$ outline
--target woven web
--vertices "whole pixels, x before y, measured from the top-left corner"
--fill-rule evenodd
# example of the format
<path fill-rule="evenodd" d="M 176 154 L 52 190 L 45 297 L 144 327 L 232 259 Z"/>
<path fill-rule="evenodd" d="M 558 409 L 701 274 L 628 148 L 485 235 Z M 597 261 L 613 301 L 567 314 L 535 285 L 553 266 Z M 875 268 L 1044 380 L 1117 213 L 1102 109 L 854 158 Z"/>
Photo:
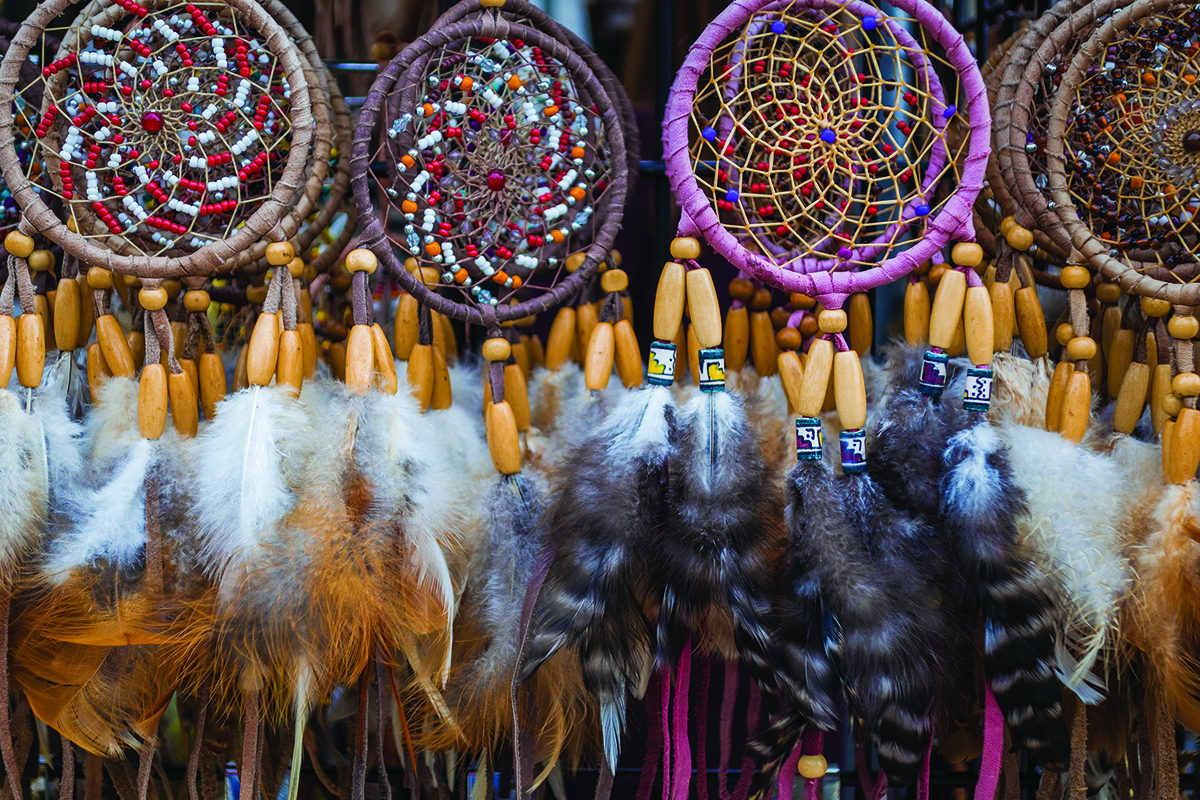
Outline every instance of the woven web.
<path fill-rule="evenodd" d="M 248 28 L 228 5 L 216 2 L 165 4 L 160 8 L 99 0 L 86 6 L 74 25 L 48 29 L 47 34 L 64 40 L 61 49 L 34 48 L 29 57 L 43 69 L 40 78 L 16 96 L 16 124 L 30 155 L 27 174 L 35 181 L 39 162 L 45 161 L 46 174 L 39 180 L 43 198 L 64 220 L 73 219 L 79 233 L 123 254 L 177 257 L 229 236 L 254 213 L 284 168 L 290 143 L 289 92 L 282 67 L 257 32 Z"/>
<path fill-rule="evenodd" d="M 793 3 L 757 16 L 711 54 L 707 71 L 699 81 L 691 118 L 691 156 L 696 179 L 724 224 L 745 246 L 795 270 L 852 269 L 870 264 L 888 252 L 907 247 L 922 237 L 927 219 L 936 216 L 959 181 L 968 145 L 960 88 L 940 47 L 911 21 L 874 12 L 861 18 L 845 11 L 818 11 Z"/>
<path fill-rule="evenodd" d="M 389 204 L 402 215 L 403 225 L 390 234 L 394 246 L 404 254 L 439 270 L 442 284 L 435 289 L 461 303 L 494 305 L 545 291 L 565 277 L 566 256 L 586 248 L 603 222 L 601 199 L 611 181 L 599 110 L 561 63 L 515 37 L 504 40 L 461 40 L 441 49 L 399 79 L 387 102 L 386 132 L 376 156 L 389 162 L 391 175 L 376 178 Z"/>
<path fill-rule="evenodd" d="M 1195 218 L 1200 204 L 1200 86 L 1196 85 L 1200 70 L 1199 12 L 1190 6 L 1143 19 L 1122 31 L 1076 88 L 1074 105 L 1064 133 L 1064 148 L 1070 176 L 1070 187 L 1081 217 L 1095 235 L 1110 244 L 1110 255 L 1172 266 L 1195 263 L 1200 245 L 1200 226 Z"/>

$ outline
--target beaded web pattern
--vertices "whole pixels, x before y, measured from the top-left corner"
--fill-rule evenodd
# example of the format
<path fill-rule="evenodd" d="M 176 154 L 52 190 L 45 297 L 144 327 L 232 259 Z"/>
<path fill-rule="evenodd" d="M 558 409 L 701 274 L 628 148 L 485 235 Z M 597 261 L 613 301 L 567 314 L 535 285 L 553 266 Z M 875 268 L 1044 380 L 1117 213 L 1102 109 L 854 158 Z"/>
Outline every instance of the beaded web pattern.
<path fill-rule="evenodd" d="M 700 78 L 691 113 L 690 152 L 695 179 L 726 228 L 745 246 L 794 271 L 855 269 L 916 243 L 924 233 L 923 221 L 935 217 L 960 179 L 968 144 L 967 125 L 954 70 L 921 26 L 910 32 L 911 20 L 875 12 L 861 16 L 834 9 L 824 11 L 789 3 L 758 14 L 711 53 L 706 72 Z M 946 85 L 939 76 L 952 76 Z"/>
<path fill-rule="evenodd" d="M 232 235 L 269 194 L 285 163 L 290 144 L 289 89 L 279 59 L 227 4 L 215 2 L 139 5 L 132 0 L 96 0 L 85 7 L 73 25 L 47 32 L 62 38 L 63 45 L 52 53 L 41 45 L 29 54 L 42 68 L 40 80 L 16 94 L 17 128 L 30 127 L 31 165 L 45 160 L 46 177 L 38 183 L 43 198 L 85 237 L 106 241 L 108 248 L 135 255 L 180 256 Z"/>
<path fill-rule="evenodd" d="M 1200 13 L 1192 6 L 1184 6 L 1134 22 L 1116 38 L 1075 88 L 1072 116 L 1068 117 L 1063 139 L 1071 192 L 1082 220 L 1110 249 L 1110 256 L 1175 267 L 1196 262 L 1200 243 L 1200 123 L 1200 32 Z"/>
<path fill-rule="evenodd" d="M 391 166 L 387 179 L 377 178 L 390 205 L 403 215 L 403 227 L 388 234 L 397 250 L 440 272 L 441 285 L 430 288 L 462 303 L 496 305 L 550 289 L 566 275 L 566 256 L 586 248 L 603 222 L 603 198 L 611 180 L 600 112 L 561 63 L 517 38 L 489 40 L 471 38 L 441 48 L 398 80 L 385 105 L 391 110 L 378 156 Z"/>

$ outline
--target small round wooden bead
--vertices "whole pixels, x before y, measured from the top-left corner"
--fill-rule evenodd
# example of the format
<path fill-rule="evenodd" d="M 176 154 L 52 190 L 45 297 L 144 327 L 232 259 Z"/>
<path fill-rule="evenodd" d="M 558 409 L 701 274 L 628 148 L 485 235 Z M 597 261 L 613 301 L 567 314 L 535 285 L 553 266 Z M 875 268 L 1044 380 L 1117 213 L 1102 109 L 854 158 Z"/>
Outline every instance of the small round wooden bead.
<path fill-rule="evenodd" d="M 504 5 L 505 0 L 480 0 L 482 7 L 487 8 L 498 8 Z"/>
<path fill-rule="evenodd" d="M 274 242 L 267 245 L 266 252 L 266 258 L 269 265 L 276 267 L 285 266 L 295 257 L 295 252 L 291 243 L 287 242 Z"/>
<path fill-rule="evenodd" d="M 1084 361 L 1089 360 L 1095 357 L 1097 349 L 1095 341 L 1089 337 L 1076 337 L 1070 340 L 1067 345 L 1067 350 L 1068 358 L 1073 361 Z"/>
<path fill-rule="evenodd" d="M 248 302 L 256 304 L 261 304 L 266 300 L 267 292 L 267 285 L 249 285 L 245 291 L 245 295 Z"/>
<path fill-rule="evenodd" d="M 1062 269 L 1060 278 L 1063 286 L 1068 289 L 1082 289 L 1089 285 L 1091 278 L 1091 274 L 1085 267 L 1079 266 L 1067 266 Z"/>
<path fill-rule="evenodd" d="M 291 276 L 298 279 L 302 277 L 304 274 L 306 266 L 302 258 L 297 257 L 292 259 L 288 264 L 288 269 Z"/>
<path fill-rule="evenodd" d="M 927 276 L 930 272 L 932 265 L 930 261 L 926 260 L 917 266 L 914 271 L 918 276 Z"/>
<path fill-rule="evenodd" d="M 363 248 L 359 248 L 351 251 L 346 257 L 345 262 L 346 269 L 351 273 L 360 272 L 365 272 L 369 275 L 374 273 L 378 264 L 377 258 L 371 250 Z"/>
<path fill-rule="evenodd" d="M 670 253 L 672 258 L 681 260 L 686 259 L 694 260 L 699 258 L 701 253 L 701 247 L 699 241 L 692 237 L 680 237 L 674 239 L 670 246 Z"/>
<path fill-rule="evenodd" d="M 1073 327 L 1069 322 L 1058 325 L 1055 331 L 1055 335 L 1057 340 L 1060 345 L 1065 346 L 1074 338 L 1074 332 Z"/>
<path fill-rule="evenodd" d="M 933 286 L 938 285 L 942 277 L 950 267 L 948 264 L 937 264 L 930 267 L 928 274 L 929 283 Z"/>
<path fill-rule="evenodd" d="M 1114 304 L 1119 301 L 1121 294 L 1120 284 L 1103 282 L 1098 285 L 1096 291 L 1097 298 L 1100 302 L 1108 304 Z"/>
<path fill-rule="evenodd" d="M 797 328 L 785 327 L 781 327 L 776 333 L 776 342 L 779 347 L 784 350 L 798 350 L 802 344 L 802 337 L 801 333 Z"/>
<path fill-rule="evenodd" d="M 611 256 L 613 264 L 615 268 L 621 268 L 623 259 L 621 252 L 614 248 L 611 252 Z"/>
<path fill-rule="evenodd" d="M 818 327 L 822 333 L 838 333 L 844 331 L 847 326 L 847 316 L 845 311 L 840 309 L 826 309 L 819 314 L 818 321 Z"/>
<path fill-rule="evenodd" d="M 423 283 L 428 286 L 435 286 L 439 284 L 439 274 L 436 268 L 432 267 L 422 267 L 420 269 L 418 277 L 420 277 Z"/>
<path fill-rule="evenodd" d="M 1193 397 L 1200 396 L 1200 375 L 1190 372 L 1185 373 L 1180 373 L 1173 378 L 1171 386 L 1173 393 L 1181 397 Z"/>
<path fill-rule="evenodd" d="M 770 306 L 772 298 L 771 291 L 765 287 L 756 289 L 755 293 L 748 304 L 753 311 L 759 311 L 766 310 Z"/>
<path fill-rule="evenodd" d="M 48 250 L 34 250 L 28 258 L 28 265 L 31 270 L 36 271 L 48 271 L 54 268 L 55 260 L 53 253 Z"/>
<path fill-rule="evenodd" d="M 1140 301 L 1141 308 L 1144 314 L 1148 316 L 1157 318 L 1164 317 L 1171 312 L 1171 305 L 1168 301 L 1151 297 L 1142 297 Z"/>
<path fill-rule="evenodd" d="M 11 231 L 6 236 L 4 242 L 5 248 L 10 254 L 19 258 L 28 258 L 34 250 L 34 240 L 30 237 L 18 231 Z"/>
<path fill-rule="evenodd" d="M 99 267 L 91 267 L 87 273 L 87 281 L 90 288 L 94 290 L 104 290 L 112 288 L 114 279 L 112 271 Z"/>
<path fill-rule="evenodd" d="M 625 291 L 628 287 L 628 278 L 626 273 L 620 269 L 610 269 L 603 273 L 601 277 L 601 287 L 604 292 L 609 293 Z"/>
<path fill-rule="evenodd" d="M 816 779 L 824 776 L 827 772 L 827 761 L 824 756 L 818 754 L 801 756 L 798 763 L 798 772 L 804 779 Z"/>
<path fill-rule="evenodd" d="M 1034 238 L 1032 231 L 1019 225 L 1013 224 L 1005 236 L 1010 246 L 1019 251 L 1027 251 L 1032 247 Z"/>
<path fill-rule="evenodd" d="M 779 330 L 787 325 L 793 312 L 782 306 L 778 306 L 770 311 L 770 317 L 772 325 L 775 330 Z"/>
<path fill-rule="evenodd" d="M 482 347 L 482 354 L 484 359 L 490 362 L 499 361 L 505 361 L 511 356 L 511 346 L 508 340 L 500 337 L 494 337 L 486 340 Z"/>
<path fill-rule="evenodd" d="M 739 277 L 731 280 L 729 284 L 729 291 L 730 295 L 733 299 L 746 303 L 755 295 L 755 287 L 752 281 L 748 279 Z"/>
<path fill-rule="evenodd" d="M 1168 321 L 1167 325 L 1168 331 L 1172 337 L 1178 340 L 1187 340 L 1195 338 L 1200 331 L 1200 323 L 1195 316 L 1174 316 Z"/>
<path fill-rule="evenodd" d="M 795 310 L 807 310 L 815 307 L 816 303 L 815 299 L 804 294 L 800 293 L 791 293 L 789 296 L 789 302 Z"/>
<path fill-rule="evenodd" d="M 565 268 L 570 273 L 574 273 L 583 266 L 586 256 L 584 252 L 580 252 L 569 255 L 565 261 Z"/>
<path fill-rule="evenodd" d="M 207 291 L 203 290 L 190 290 L 184 294 L 184 306 L 187 311 L 194 312 L 203 312 L 207 310 L 210 304 L 210 297 Z"/>
<path fill-rule="evenodd" d="M 404 265 L 406 270 L 410 273 L 415 273 L 419 266 L 418 262 L 414 257 L 410 257 L 405 260 Z"/>
<path fill-rule="evenodd" d="M 179 296 L 183 290 L 183 285 L 178 279 L 166 279 L 161 282 L 161 285 L 167 292 L 169 299 L 173 300 Z"/>
<path fill-rule="evenodd" d="M 971 268 L 975 268 L 981 265 L 984 259 L 984 253 L 983 249 L 979 244 L 972 242 L 959 242 L 952 247 L 951 255 L 951 259 L 955 265 Z"/>
<path fill-rule="evenodd" d="M 123 274 L 119 277 L 128 288 L 140 288 L 140 279 L 137 275 L 129 274 Z"/>
<path fill-rule="evenodd" d="M 1008 233 L 1015 224 L 1015 220 L 1013 216 L 1010 215 L 1003 218 L 998 229 L 1002 235 L 1007 237 Z"/>
<path fill-rule="evenodd" d="M 1179 395 L 1172 393 L 1165 394 L 1161 402 L 1163 412 L 1170 417 L 1177 417 L 1183 407 L 1183 399 Z"/>
<path fill-rule="evenodd" d="M 168 296 L 165 289 L 160 287 L 156 288 L 143 288 L 139 290 L 138 297 L 139 303 L 147 310 L 152 311 L 156 311 L 164 308 L 168 300 Z"/>
<path fill-rule="evenodd" d="M 814 335 L 820 330 L 815 316 L 811 314 L 807 314 L 802 318 L 799 329 L 802 337 L 809 337 Z"/>

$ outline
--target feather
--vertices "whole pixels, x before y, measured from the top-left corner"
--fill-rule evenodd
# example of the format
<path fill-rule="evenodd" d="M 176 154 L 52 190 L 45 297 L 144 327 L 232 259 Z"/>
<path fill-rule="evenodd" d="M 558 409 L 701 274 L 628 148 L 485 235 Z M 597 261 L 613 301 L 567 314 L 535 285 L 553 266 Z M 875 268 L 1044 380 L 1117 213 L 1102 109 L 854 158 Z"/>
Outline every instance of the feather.
<path fill-rule="evenodd" d="M 17 396 L 7 390 L 0 389 L 0 589 L 9 594 L 23 564 L 37 548 L 42 528 L 48 516 L 51 484 L 46 454 L 46 446 L 35 418 L 23 410 Z"/>

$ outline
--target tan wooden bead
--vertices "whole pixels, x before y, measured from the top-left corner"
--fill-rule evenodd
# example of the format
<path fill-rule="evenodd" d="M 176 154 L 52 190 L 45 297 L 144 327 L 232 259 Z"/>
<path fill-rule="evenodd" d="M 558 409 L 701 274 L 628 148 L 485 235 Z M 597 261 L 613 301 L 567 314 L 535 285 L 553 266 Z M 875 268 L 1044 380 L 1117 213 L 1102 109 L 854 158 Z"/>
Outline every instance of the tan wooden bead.
<path fill-rule="evenodd" d="M 846 311 L 848 318 L 848 336 L 850 347 L 861 356 L 867 355 L 871 350 L 873 343 L 873 320 L 868 296 L 862 292 L 850 294 L 847 302 Z"/>
<path fill-rule="evenodd" d="M 664 341 L 672 341 L 677 334 L 682 321 L 686 296 L 686 279 L 684 265 L 674 262 L 669 262 L 665 264 L 657 286 L 654 311 L 653 326 L 655 338 Z M 753 285 L 746 281 L 751 287 L 751 296 L 753 292 Z"/>
<path fill-rule="evenodd" d="M 1002 236 L 1007 236 L 1008 233 L 1016 223 L 1014 218 L 1011 214 L 1003 218 L 999 226 L 999 231 Z"/>
<path fill-rule="evenodd" d="M 165 307 L 169 299 L 166 290 L 162 288 L 148 288 L 142 287 L 138 293 L 138 299 L 143 308 L 149 311 L 156 311 Z"/>
<path fill-rule="evenodd" d="M 417 343 L 419 335 L 418 301 L 411 295 L 406 293 L 400 296 L 394 321 L 393 350 L 396 358 L 407 362 L 413 346 Z"/>
<path fill-rule="evenodd" d="M 790 320 L 793 311 L 784 306 L 776 306 L 770 310 L 770 317 L 773 328 L 777 331 L 787 325 Z"/>
<path fill-rule="evenodd" d="M 700 243 L 696 238 L 690 237 L 680 237 L 675 239 L 671 242 L 670 249 L 671 257 L 675 259 L 683 259 L 694 260 L 699 258 L 701 254 L 701 247 Z"/>
<path fill-rule="evenodd" d="M 791 293 L 789 296 L 789 301 L 793 308 L 797 310 L 807 310 L 816 307 L 816 300 L 810 296 L 800 293 Z"/>
<path fill-rule="evenodd" d="M 1195 338 L 1200 331 L 1200 323 L 1195 316 L 1186 315 L 1188 316 L 1175 316 L 1171 317 L 1167 324 L 1168 331 L 1173 338 L 1180 340 L 1189 340 Z"/>
<path fill-rule="evenodd" d="M 615 342 L 612 322 L 600 322 L 595 325 L 587 347 L 584 366 L 585 384 L 589 390 L 597 391 L 605 388 L 612 373 L 615 354 Z"/>
<path fill-rule="evenodd" d="M 53 320 L 55 345 L 60 352 L 72 351 L 79 345 L 80 321 L 82 300 L 78 283 L 70 278 L 59 281 L 54 301 L 54 309 Z"/>
<path fill-rule="evenodd" d="M 1130 330 L 1121 329 L 1115 332 L 1107 354 L 1108 395 L 1112 397 L 1118 397 L 1125 375 L 1133 360 L 1136 341 L 1135 333 Z"/>
<path fill-rule="evenodd" d="M 167 377 L 170 412 L 174 428 L 182 438 L 193 438 L 198 431 L 199 414 L 196 388 L 188 372 L 182 371 L 178 373 L 169 373 Z"/>
<path fill-rule="evenodd" d="M 823 333 L 839 333 L 845 331 L 848 321 L 846 312 L 840 309 L 825 309 L 820 312 L 817 318 L 818 326 L 819 330 Z"/>
<path fill-rule="evenodd" d="M 583 303 L 576 307 L 576 341 L 579 348 L 581 357 L 585 354 L 592 333 L 599 320 L 598 308 L 593 303 Z"/>
<path fill-rule="evenodd" d="M 564 265 L 568 273 L 573 273 L 577 271 L 584 265 L 587 255 L 583 252 L 578 252 L 570 255 L 566 258 Z"/>
<path fill-rule="evenodd" d="M 776 373 L 779 350 L 776 342 L 774 330 L 768 312 L 759 310 L 750 313 L 750 351 L 756 372 L 763 377 L 772 376 Z"/>
<path fill-rule="evenodd" d="M 991 300 L 987 288 L 979 285 L 967 289 L 964 305 L 964 325 L 965 345 L 968 358 L 975 365 L 991 364 L 995 339 Z"/>
<path fill-rule="evenodd" d="M 1070 376 L 1062 402 L 1060 433 L 1070 441 L 1080 442 L 1085 434 L 1090 414 L 1091 392 L 1090 378 L 1086 372 L 1076 370 Z"/>
<path fill-rule="evenodd" d="M 931 307 L 928 289 L 923 280 L 909 282 L 906 288 L 904 304 L 904 331 L 906 343 L 914 347 L 923 345 L 928 342 Z"/>
<path fill-rule="evenodd" d="M 817 321 L 817 317 L 814 313 L 809 313 L 802 318 L 799 329 L 802 336 L 806 338 L 816 335 L 819 331 L 819 327 Z"/>
<path fill-rule="evenodd" d="M 80 301 L 79 313 L 78 346 L 82 345 L 90 340 L 95 321 L 95 306 L 91 289 L 87 282 L 86 274 L 75 277 L 75 283 L 77 284 Z"/>
<path fill-rule="evenodd" d="M 942 278 L 951 267 L 949 264 L 942 263 L 934 265 L 929 269 L 928 276 L 928 281 L 931 286 L 935 287 L 939 285 Z"/>
<path fill-rule="evenodd" d="M 1172 391 L 1177 395 L 1181 397 L 1193 397 L 1200 396 L 1200 375 L 1190 372 L 1176 374 L 1172 380 Z"/>
<path fill-rule="evenodd" d="M 0 387 L 8 387 L 15 365 L 17 346 L 17 321 L 10 315 L 0 315 Z"/>
<path fill-rule="evenodd" d="M 1005 237 L 1009 244 L 1015 249 L 1019 251 L 1027 251 L 1032 247 L 1034 239 L 1032 231 L 1019 225 L 1014 224 L 1009 230 Z"/>
<path fill-rule="evenodd" d="M 1120 300 L 1121 294 L 1121 289 L 1118 283 L 1101 282 L 1096 289 L 1096 296 L 1099 301 L 1106 304 L 1115 304 Z"/>
<path fill-rule="evenodd" d="M 631 323 L 626 320 L 619 320 L 614 325 L 615 364 L 619 378 L 626 388 L 635 388 L 643 383 L 643 370 L 644 366 L 639 345 Z"/>
<path fill-rule="evenodd" d="M 34 250 L 30 255 L 27 262 L 29 267 L 32 271 L 51 271 L 55 265 L 55 259 L 53 253 L 48 250 Z"/>
<path fill-rule="evenodd" d="M 866 418 L 866 403 L 865 384 L 859 357 L 855 351 L 849 350 L 836 353 L 834 357 L 834 377 L 833 381 L 836 407 L 843 428 L 849 430 L 859 429 L 865 426 Z"/>
<path fill-rule="evenodd" d="M 279 355 L 277 360 L 275 380 L 277 386 L 286 387 L 288 394 L 293 397 L 299 397 L 304 381 L 304 357 L 302 340 L 298 330 L 282 330 L 279 339 Z"/>
<path fill-rule="evenodd" d="M 506 365 L 504 369 L 504 400 L 512 409 L 518 432 L 528 431 L 531 423 L 531 412 L 526 377 L 520 366 L 514 363 Z M 485 386 L 485 393 L 490 393 L 490 386 Z"/>
<path fill-rule="evenodd" d="M 1181 484 L 1187 483 L 1195 479 L 1197 469 L 1200 465 L 1200 411 L 1185 407 L 1180 412 L 1175 422 L 1169 454 L 1169 471 L 1167 477 L 1172 483 Z"/>
<path fill-rule="evenodd" d="M 306 265 L 303 259 L 299 257 L 291 259 L 287 266 L 289 272 L 292 277 L 298 279 L 302 278 L 306 269 Z"/>
<path fill-rule="evenodd" d="M 103 351 L 104 357 L 109 373 L 117 377 L 133 377 L 136 369 L 133 355 L 127 339 L 114 316 L 106 313 L 96 319 L 97 339 Z"/>
<path fill-rule="evenodd" d="M 187 311 L 192 312 L 205 312 L 209 308 L 211 301 L 209 293 L 204 290 L 189 290 L 184 295 L 184 306 Z"/>
<path fill-rule="evenodd" d="M 552 324 L 547 340 L 545 351 L 545 365 L 548 370 L 555 371 L 561 368 L 571 357 L 572 350 L 575 345 L 576 335 L 576 312 L 574 308 L 564 307 L 559 309 Z"/>
<path fill-rule="evenodd" d="M 797 411 L 801 416 L 814 417 L 820 413 L 827 393 L 834 360 L 833 344 L 826 339 L 818 339 L 810 345 L 804 371 L 800 394 L 797 403 Z"/>
<path fill-rule="evenodd" d="M 1070 323 L 1060 323 L 1055 330 L 1055 336 L 1056 340 L 1060 345 L 1065 347 L 1074 337 L 1074 329 Z"/>
<path fill-rule="evenodd" d="M 759 287 L 755 292 L 748 304 L 751 311 L 763 311 L 769 309 L 772 299 L 772 295 L 770 290 L 764 287 Z"/>
<path fill-rule="evenodd" d="M 139 433 L 144 439 L 158 439 L 162 435 L 166 424 L 169 394 L 166 370 L 161 364 L 152 364 L 144 367 L 139 380 L 138 405 L 137 409 Z"/>
<path fill-rule="evenodd" d="M 249 303 L 260 305 L 264 303 L 267 297 L 268 289 L 267 285 L 250 285 L 245 290 L 245 297 Z"/>
<path fill-rule="evenodd" d="M 827 772 L 827 760 L 823 755 L 817 754 L 811 755 L 802 755 L 798 762 L 798 772 L 804 779 L 815 779 L 823 777 Z"/>
<path fill-rule="evenodd" d="M 1132 434 L 1142 415 L 1150 380 L 1150 369 L 1147 364 L 1135 362 L 1130 364 L 1124 375 L 1117 397 L 1113 420 L 1114 430 L 1125 435 Z"/>
<path fill-rule="evenodd" d="M 191 382 L 195 396 L 198 400 L 199 372 L 195 360 L 180 358 L 178 361 L 181 371 L 186 374 Z M 170 373 L 168 376 L 168 384 L 170 384 Z M 204 355 L 201 351 L 200 356 Z"/>
<path fill-rule="evenodd" d="M 783 350 L 777 360 L 777 367 L 786 396 L 788 400 L 789 414 L 794 415 L 797 411 L 803 380 L 804 370 L 798 353 L 794 350 Z"/>
<path fill-rule="evenodd" d="M 601 287 L 603 291 L 607 293 L 622 292 L 628 288 L 628 276 L 622 269 L 610 269 L 603 273 L 601 277 Z"/>
<path fill-rule="evenodd" d="M 1091 281 L 1091 274 L 1085 267 L 1079 266 L 1067 266 L 1062 269 L 1060 277 L 1061 282 L 1064 288 L 1069 289 L 1082 289 L 1087 287 Z"/>
<path fill-rule="evenodd" d="M 9 254 L 21 258 L 26 259 L 31 255 L 34 250 L 34 240 L 27 235 L 18 231 L 10 231 L 6 236 L 4 242 L 5 248 Z"/>
<path fill-rule="evenodd" d="M 413 348 L 407 363 L 406 381 L 414 398 L 422 412 L 429 408 L 432 397 L 435 374 L 434 354 L 432 345 L 417 344 Z"/>
<path fill-rule="evenodd" d="M 1041 304 L 1035 286 L 1024 286 L 1014 292 L 1014 299 L 1018 332 L 1030 358 L 1039 358 L 1046 354 L 1048 348 L 1046 324 Z"/>
<path fill-rule="evenodd" d="M 439 347 L 432 347 L 433 363 L 433 386 L 431 390 L 429 408 L 436 411 L 450 408 L 452 401 L 452 389 L 445 355 Z M 484 392 L 490 396 L 490 388 Z"/>
<path fill-rule="evenodd" d="M 87 281 L 90 288 L 94 290 L 104 290 L 113 288 L 114 278 L 113 273 L 106 269 L 99 267 L 91 267 L 87 273 Z"/>
<path fill-rule="evenodd" d="M 973 269 L 978 267 L 984 262 L 984 252 L 982 248 L 979 244 L 972 242 L 959 242 L 952 247 L 951 254 L 951 259 L 953 263 L 959 266 Z"/>
<path fill-rule="evenodd" d="M 1102 305 L 1100 348 L 1105 357 L 1109 356 L 1112 343 L 1116 333 L 1121 327 L 1122 309 L 1116 306 Z"/>
<path fill-rule="evenodd" d="M 311 379 L 315 376 L 318 359 L 318 349 L 315 336 L 315 332 L 312 323 L 303 322 L 297 324 L 297 330 L 300 336 L 303 362 L 303 375 L 305 379 Z"/>
<path fill-rule="evenodd" d="M 688 312 L 698 340 L 702 348 L 711 348 L 720 346 L 722 338 L 720 309 L 714 285 L 709 270 L 704 267 L 686 272 L 686 296 Z"/>
<path fill-rule="evenodd" d="M 728 287 L 731 298 L 746 303 L 755 295 L 756 288 L 751 280 L 744 278 L 738 277 L 731 280 Z"/>
<path fill-rule="evenodd" d="M 265 313 L 258 316 L 248 345 L 247 366 L 247 379 L 250 385 L 267 386 L 274 377 L 278 361 L 280 325 L 278 315 Z"/>
<path fill-rule="evenodd" d="M 725 362 L 727 372 L 733 372 L 742 369 L 749 355 L 750 337 L 750 316 L 748 308 L 744 306 L 735 308 L 731 306 L 727 312 L 723 329 L 723 335 L 722 346 L 724 350 Z"/>
<path fill-rule="evenodd" d="M 699 356 L 700 344 L 693 326 L 689 324 L 684 335 L 685 350 L 687 354 L 687 368 L 694 380 L 699 381 Z M 677 364 L 680 362 L 677 357 Z"/>
<path fill-rule="evenodd" d="M 1067 354 L 1069 359 L 1073 361 L 1088 361 L 1095 357 L 1097 352 L 1097 346 L 1095 341 L 1089 337 L 1076 337 L 1070 340 L 1067 345 Z"/>
<path fill-rule="evenodd" d="M 17 320 L 16 354 L 15 361 L 19 384 L 27 388 L 35 388 L 40 385 L 44 371 L 46 347 L 44 322 L 36 314 L 24 313 Z"/>
<path fill-rule="evenodd" d="M 143 330 L 131 330 L 126 337 L 126 341 L 128 345 L 135 365 L 143 364 L 145 360 L 145 336 Z"/>
<path fill-rule="evenodd" d="M 1141 309 L 1147 316 L 1158 318 L 1164 317 L 1171 313 L 1171 305 L 1168 301 L 1157 298 L 1149 297 L 1142 297 L 1140 300 Z"/>
<path fill-rule="evenodd" d="M 775 337 L 777 345 L 781 350 L 792 351 L 799 350 L 802 345 L 802 337 L 798 328 L 784 327 L 776 331 Z"/>
<path fill-rule="evenodd" d="M 486 340 L 482 347 L 482 355 L 485 360 L 489 361 L 507 361 L 511 354 L 511 346 L 508 340 L 500 337 L 494 337 Z"/>
<path fill-rule="evenodd" d="M 1164 412 L 1170 417 L 1177 417 L 1184 406 L 1183 398 L 1177 394 L 1172 393 L 1167 395 L 1163 399 L 1162 404 Z"/>
<path fill-rule="evenodd" d="M 1057 431 L 1061 429 L 1062 415 L 1062 405 L 1070 378 L 1074 371 L 1074 364 L 1069 361 L 1060 361 L 1054 368 L 1047 394 L 1045 420 L 1045 426 L 1047 431 Z"/>
<path fill-rule="evenodd" d="M 372 386 L 374 379 L 374 348 L 373 337 L 370 326 L 358 324 L 351 327 L 346 344 L 346 371 L 345 382 L 353 391 L 364 392 Z"/>
<path fill-rule="evenodd" d="M 288 242 L 274 242 L 267 245 L 266 252 L 266 257 L 268 264 L 274 267 L 279 267 L 287 265 L 296 255 L 292 244 Z"/>
<path fill-rule="evenodd" d="M 346 257 L 345 262 L 346 269 L 351 273 L 360 272 L 365 272 L 369 275 L 374 273 L 378 265 L 378 261 L 373 251 L 363 248 L 359 248 L 351 251 Z"/>
<path fill-rule="evenodd" d="M 1014 301 L 1011 284 L 996 282 L 990 287 L 989 292 L 992 308 L 994 340 L 993 346 L 994 352 L 1008 352 L 1011 347 L 1016 326 Z"/>
<path fill-rule="evenodd" d="M 503 7 L 505 0 L 480 0 L 481 6 L 485 8 L 498 8 Z"/>
<path fill-rule="evenodd" d="M 1167 417 L 1163 404 L 1166 396 L 1172 393 L 1172 377 L 1170 364 L 1157 364 L 1152 368 L 1150 394 L 1149 400 L 1151 413 L 1152 424 L 1156 433 L 1162 433 Z M 1148 348 L 1148 352 L 1154 351 Z"/>
<path fill-rule="evenodd" d="M 1169 482 L 1171 479 L 1171 466 L 1170 455 L 1171 445 L 1174 438 L 1174 431 L 1176 423 L 1175 419 L 1167 419 L 1164 424 L 1161 436 L 1161 443 L 1162 465 L 1164 478 Z"/>
<path fill-rule="evenodd" d="M 89 345 L 87 349 L 87 378 L 89 389 L 93 403 L 98 402 L 99 388 L 113 375 L 109 371 L 105 362 L 100 344 L 96 342 Z"/>
<path fill-rule="evenodd" d="M 371 327 L 374 366 L 376 374 L 376 381 L 378 389 L 386 394 L 395 395 L 398 389 L 398 378 L 394 359 L 385 333 L 379 323 L 374 323 Z"/>
<path fill-rule="evenodd" d="M 495 468 L 502 474 L 515 474 L 521 470 L 521 452 L 518 428 L 514 413 L 508 402 L 500 401 L 489 406 L 486 413 L 486 435 L 489 451 Z"/>

